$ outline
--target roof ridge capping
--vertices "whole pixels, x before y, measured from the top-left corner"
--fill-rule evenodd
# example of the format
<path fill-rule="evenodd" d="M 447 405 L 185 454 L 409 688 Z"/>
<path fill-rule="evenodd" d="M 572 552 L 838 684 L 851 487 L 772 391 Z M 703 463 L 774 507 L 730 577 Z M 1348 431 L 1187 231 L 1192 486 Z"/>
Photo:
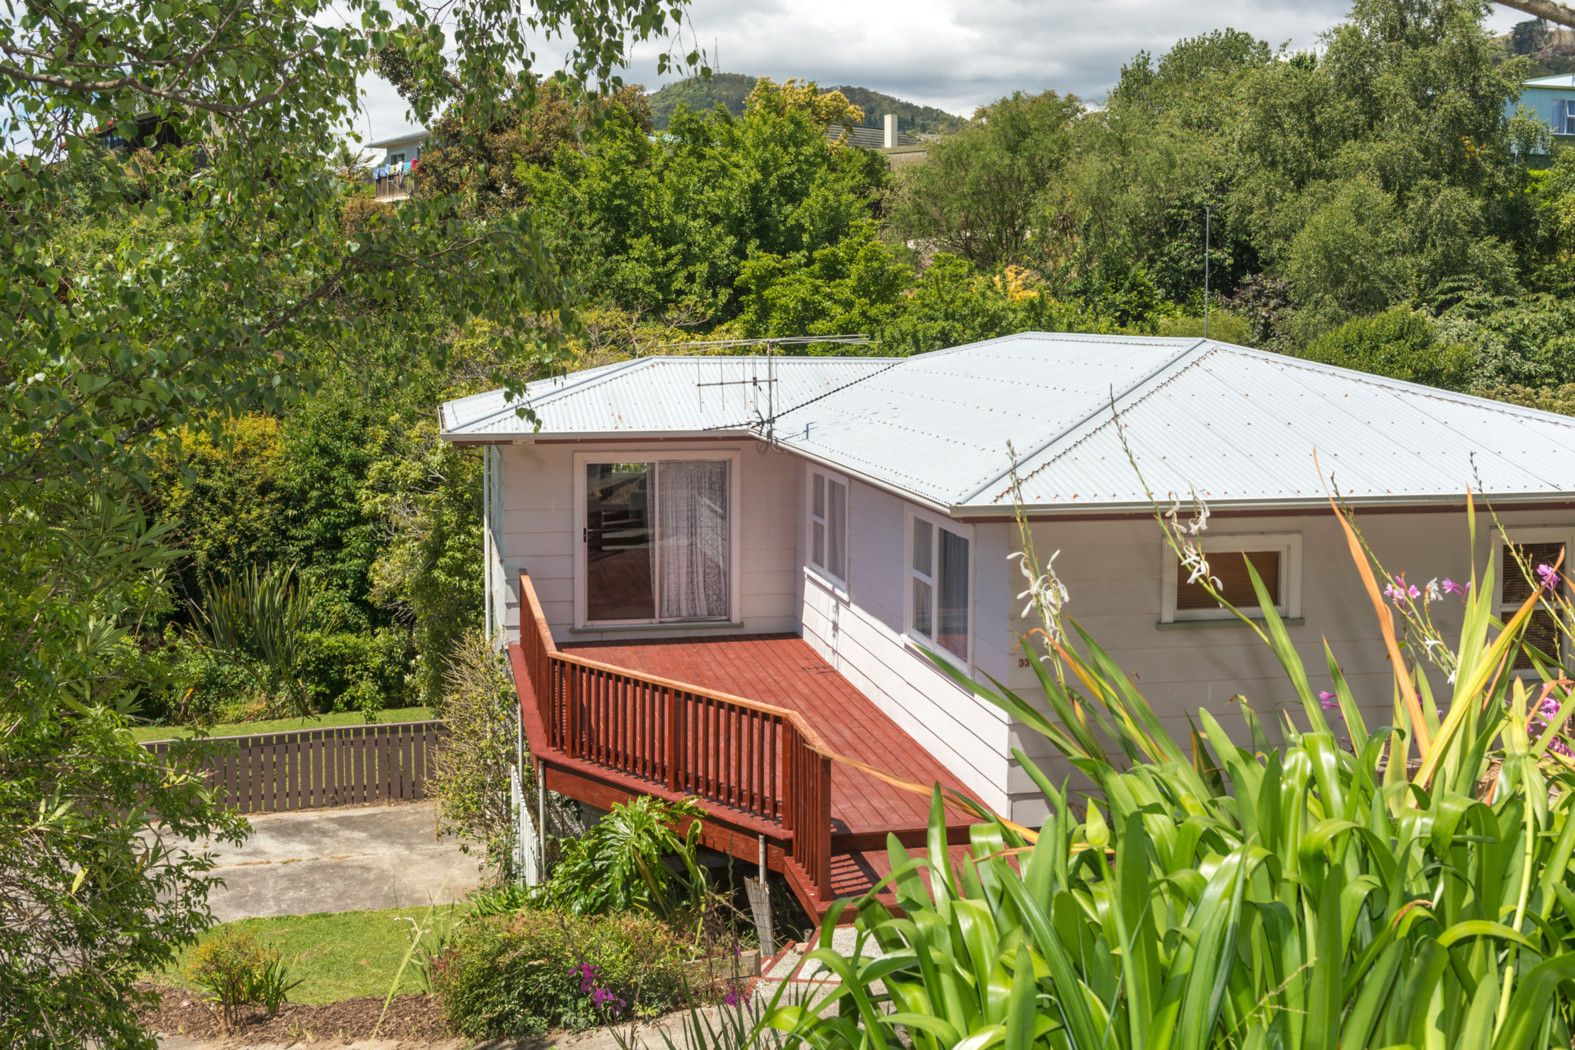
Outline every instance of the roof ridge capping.
<path fill-rule="evenodd" d="M 1025 453 L 1019 454 L 1016 462 L 973 483 L 956 499 L 955 506 L 965 506 L 998 485 L 1016 469 L 1018 463 L 1030 461 L 1082 430 L 1112 406 L 1118 411 L 1120 403 L 1161 378 L 1174 374 L 1194 364 L 1214 348 L 1211 340 L 1197 337 L 1140 337 L 1098 334 L 1033 332 L 1024 335 L 1061 335 L 1075 337 L 1093 336 L 1100 340 L 1129 345 L 1144 342 L 1175 346 L 1179 351 L 1117 392 L 1113 387 L 1110 401 L 1095 408 Z"/>

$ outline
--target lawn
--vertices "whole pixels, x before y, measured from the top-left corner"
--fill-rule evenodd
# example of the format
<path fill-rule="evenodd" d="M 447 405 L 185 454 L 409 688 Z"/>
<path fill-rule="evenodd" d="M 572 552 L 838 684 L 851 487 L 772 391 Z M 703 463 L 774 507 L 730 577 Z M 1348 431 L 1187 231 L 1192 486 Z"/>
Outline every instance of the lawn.
<path fill-rule="evenodd" d="M 312 717 L 297 717 L 250 722 L 217 724 L 206 728 L 207 735 L 218 736 L 267 733 L 363 724 L 368 721 L 366 714 L 358 711 L 328 713 Z M 148 725 L 132 727 L 133 736 L 140 742 L 192 736 L 197 730 L 194 726 Z M 376 713 L 375 721 L 379 723 L 391 723 L 430 720 L 435 715 L 430 707 L 409 707 L 383 710 Z"/>
<path fill-rule="evenodd" d="M 292 979 L 302 979 L 302 983 L 289 993 L 290 1001 L 308 1004 L 331 1003 L 364 996 L 386 996 L 412 941 L 413 922 L 423 927 L 426 944 L 434 946 L 466 905 L 456 905 L 243 919 L 213 927 L 202 936 L 205 940 L 223 929 L 234 928 L 251 932 L 263 943 L 279 951 Z M 173 967 L 159 976 L 160 983 L 190 988 L 183 971 L 194 947 L 183 950 Z M 398 994 L 413 994 L 423 991 L 414 957 L 399 978 Z"/>

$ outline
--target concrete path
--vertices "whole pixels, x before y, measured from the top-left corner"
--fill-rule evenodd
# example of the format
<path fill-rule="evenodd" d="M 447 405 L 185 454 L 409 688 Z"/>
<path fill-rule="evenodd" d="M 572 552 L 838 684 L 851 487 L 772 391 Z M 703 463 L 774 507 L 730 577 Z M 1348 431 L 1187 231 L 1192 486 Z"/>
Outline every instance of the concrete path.
<path fill-rule="evenodd" d="M 209 895 L 214 914 L 221 921 L 253 917 L 420 906 L 457 900 L 479 885 L 481 872 L 478 860 L 461 852 L 453 838 L 437 839 L 435 809 L 430 801 L 382 806 L 312 810 L 251 816 L 253 834 L 239 847 L 223 843 L 210 843 L 224 886 Z"/>

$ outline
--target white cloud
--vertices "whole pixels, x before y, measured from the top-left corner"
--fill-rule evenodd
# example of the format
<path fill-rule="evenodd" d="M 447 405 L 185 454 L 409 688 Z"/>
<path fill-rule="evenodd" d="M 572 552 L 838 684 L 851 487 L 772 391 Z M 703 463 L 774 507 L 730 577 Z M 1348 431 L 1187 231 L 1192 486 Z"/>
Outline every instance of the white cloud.
<path fill-rule="evenodd" d="M 964 115 L 1013 91 L 1036 93 L 1047 89 L 1100 101 L 1116 81 L 1121 66 L 1144 48 L 1158 56 L 1181 38 L 1228 27 L 1247 31 L 1275 46 L 1310 47 L 1348 12 L 1346 0 L 1219 0 L 1207 4 L 1177 0 L 973 0 L 693 0 L 689 28 L 713 68 L 724 71 L 869 87 Z M 361 135 L 382 138 L 407 128 L 403 103 L 385 83 L 369 81 Z M 638 47 L 626 79 L 652 86 L 675 77 L 656 77 L 654 44 Z M 1498 32 L 1526 16 L 1496 5 L 1489 20 Z"/>

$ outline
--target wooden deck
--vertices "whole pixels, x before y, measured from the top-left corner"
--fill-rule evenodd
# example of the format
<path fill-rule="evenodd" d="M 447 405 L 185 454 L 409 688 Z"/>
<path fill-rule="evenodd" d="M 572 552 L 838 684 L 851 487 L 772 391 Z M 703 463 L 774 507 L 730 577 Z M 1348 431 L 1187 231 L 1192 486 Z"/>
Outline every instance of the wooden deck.
<path fill-rule="evenodd" d="M 511 653 L 533 755 L 543 767 L 550 788 L 602 808 L 638 793 L 698 798 L 708 814 L 703 824 L 706 844 L 752 862 L 766 846 L 768 866 L 783 873 L 811 915 L 819 917 L 835 899 L 864 893 L 889 870 L 885 850 L 888 833 L 915 847 L 925 842 L 930 800 L 856 767 L 859 762 L 907 783 L 962 787 L 937 760 L 795 635 L 779 635 L 554 645 L 539 614 L 535 633 L 526 625 Z M 948 807 L 949 840 L 965 842 L 969 815 L 958 807 Z M 528 579 L 522 579 L 523 609 L 536 604 Z"/>
<path fill-rule="evenodd" d="M 596 642 L 563 646 L 565 651 L 611 664 L 796 711 L 807 719 L 831 750 L 908 782 L 962 789 L 962 783 L 798 636 L 776 634 L 723 638 L 679 638 L 637 642 Z M 831 832 L 834 880 L 839 847 L 885 849 L 887 832 L 896 831 L 914 846 L 921 843 L 930 818 L 930 800 L 894 786 L 848 764 L 831 763 Z"/>

